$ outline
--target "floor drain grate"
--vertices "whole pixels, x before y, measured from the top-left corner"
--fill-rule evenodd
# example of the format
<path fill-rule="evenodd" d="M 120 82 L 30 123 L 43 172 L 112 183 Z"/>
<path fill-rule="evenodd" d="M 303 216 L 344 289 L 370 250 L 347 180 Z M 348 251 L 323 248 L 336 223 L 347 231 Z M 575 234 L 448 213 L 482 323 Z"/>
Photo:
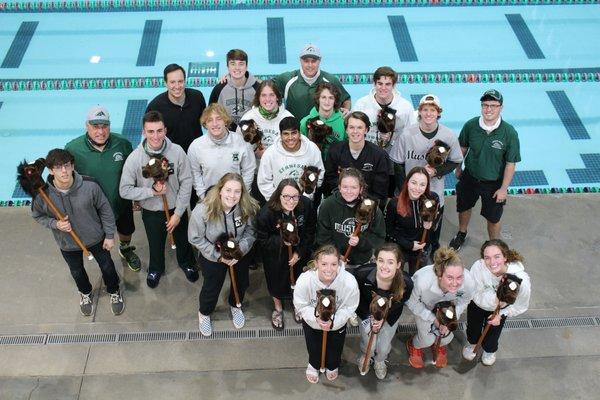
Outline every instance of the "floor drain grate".
<path fill-rule="evenodd" d="M 187 332 L 137 332 L 133 333 L 123 333 L 119 334 L 118 342 L 137 342 L 160 341 L 181 341 L 186 340 L 187 336 Z"/>
<path fill-rule="evenodd" d="M 531 324 L 533 328 L 545 328 L 568 327 L 575 327 L 596 326 L 596 323 L 593 317 L 570 317 L 568 318 L 548 318 L 532 319 Z"/>
<path fill-rule="evenodd" d="M 48 335 L 47 344 L 66 344 L 89 343 L 108 343 L 116 341 L 117 334 L 100 333 L 96 334 L 52 334 Z"/>
<path fill-rule="evenodd" d="M 0 345 L 42 345 L 46 343 L 46 335 L 16 335 L 12 336 L 0 336 Z"/>
<path fill-rule="evenodd" d="M 529 320 L 517 319 L 513 320 L 509 319 L 505 321 L 504 329 L 526 329 L 531 328 L 530 322 Z"/>
<path fill-rule="evenodd" d="M 264 338 L 295 337 L 299 337 L 303 336 L 303 328 L 286 328 L 282 331 L 278 331 L 271 329 L 258 329 L 258 338 Z"/>

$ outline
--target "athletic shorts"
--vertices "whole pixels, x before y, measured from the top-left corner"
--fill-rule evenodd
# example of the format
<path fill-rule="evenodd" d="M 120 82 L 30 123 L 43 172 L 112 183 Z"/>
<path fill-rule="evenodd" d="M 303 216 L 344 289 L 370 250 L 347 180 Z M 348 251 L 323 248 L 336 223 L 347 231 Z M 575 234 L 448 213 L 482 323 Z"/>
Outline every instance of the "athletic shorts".
<path fill-rule="evenodd" d="M 497 203 L 495 198 L 492 197 L 497 190 L 501 187 L 502 181 L 481 181 L 474 178 L 464 170 L 456 185 L 457 203 L 457 212 L 462 212 L 467 211 L 473 208 L 481 196 L 482 204 L 480 214 L 491 223 L 495 223 L 499 222 L 503 213 L 503 208 L 506 202 Z"/>

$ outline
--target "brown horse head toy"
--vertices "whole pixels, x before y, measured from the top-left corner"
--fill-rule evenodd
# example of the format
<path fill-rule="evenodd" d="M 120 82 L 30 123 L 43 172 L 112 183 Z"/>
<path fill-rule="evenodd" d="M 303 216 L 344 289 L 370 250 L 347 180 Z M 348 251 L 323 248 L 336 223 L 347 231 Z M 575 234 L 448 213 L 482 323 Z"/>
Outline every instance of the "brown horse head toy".
<path fill-rule="evenodd" d="M 335 290 L 329 289 L 321 289 L 317 291 L 317 303 L 315 309 L 315 317 L 319 318 L 324 321 L 333 321 L 334 315 L 336 311 L 336 294 Z"/>
<path fill-rule="evenodd" d="M 299 179 L 299 185 L 303 192 L 310 195 L 315 191 L 317 186 L 319 175 L 321 171 L 318 167 L 314 166 L 303 166 L 303 172 Z"/>
<path fill-rule="evenodd" d="M 389 312 L 391 305 L 392 301 L 392 297 L 387 297 L 379 295 L 376 291 L 372 291 L 372 299 L 369 306 L 370 315 L 372 316 L 375 321 L 380 321 L 386 318 Z"/>
<path fill-rule="evenodd" d="M 293 219 L 287 221 L 279 220 L 277 226 L 279 227 L 281 236 L 283 242 L 288 243 L 292 246 L 296 246 L 300 243 L 300 238 L 298 232 L 297 222 L 295 218 L 291 218 Z"/>
<path fill-rule="evenodd" d="M 249 143 L 258 147 L 262 147 L 261 141 L 263 136 L 263 132 L 258 125 L 253 119 L 244 120 L 240 121 L 238 125 L 240 128 L 244 141 Z"/>
<path fill-rule="evenodd" d="M 427 197 L 424 193 L 419 199 L 419 203 L 420 215 L 422 222 L 433 222 L 437 216 L 439 208 L 439 201 L 432 197 Z"/>
<path fill-rule="evenodd" d="M 381 147 L 386 147 L 391 140 L 395 130 L 396 116 L 396 110 L 393 109 L 385 105 L 379 112 L 377 118 L 377 144 Z M 381 136 L 385 134 L 385 137 Z"/>
<path fill-rule="evenodd" d="M 142 167 L 142 176 L 145 178 L 152 178 L 156 182 L 164 182 L 168 180 L 169 175 L 173 174 L 174 170 L 170 168 L 168 159 L 165 157 L 151 157 L 148 162 L 146 166 Z"/>
<path fill-rule="evenodd" d="M 444 164 L 448 157 L 450 149 L 450 146 L 444 142 L 440 140 L 435 140 L 434 145 L 427 151 L 426 156 L 426 160 L 429 165 L 434 168 L 438 167 L 443 164 Z"/>
<path fill-rule="evenodd" d="M 45 158 L 38 158 L 35 162 L 29 163 L 25 160 L 18 165 L 17 170 L 17 178 L 19 183 L 23 190 L 33 198 L 38 194 L 38 190 L 46 187 L 46 184 L 43 179 L 42 176 L 43 171 L 46 166 Z"/>
<path fill-rule="evenodd" d="M 506 273 L 502 278 L 496 292 L 497 297 L 499 301 L 508 304 L 514 304 L 518 295 L 521 284 L 522 283 L 522 279 L 513 274 Z"/>
<path fill-rule="evenodd" d="M 456 315 L 456 311 L 454 303 L 450 301 L 444 301 L 438 302 L 435 306 L 435 314 L 436 318 L 440 324 L 446 326 L 450 332 L 455 331 L 458 327 L 458 321 Z"/>
<path fill-rule="evenodd" d="M 376 210 L 377 206 L 377 201 L 367 198 L 363 198 L 359 204 L 356 210 L 355 215 L 356 222 L 364 225 L 368 223 L 372 220 Z"/>
<path fill-rule="evenodd" d="M 324 144 L 326 143 L 328 138 L 333 135 L 333 131 L 332 127 L 326 124 L 318 117 L 314 117 L 308 121 L 307 125 L 308 133 L 308 138 L 313 142 L 321 149 Z"/>
<path fill-rule="evenodd" d="M 222 233 L 217 239 L 215 243 L 215 247 L 220 253 L 222 258 L 227 259 L 231 259 L 240 260 L 243 256 L 238 243 L 233 236 L 232 234 Z"/>

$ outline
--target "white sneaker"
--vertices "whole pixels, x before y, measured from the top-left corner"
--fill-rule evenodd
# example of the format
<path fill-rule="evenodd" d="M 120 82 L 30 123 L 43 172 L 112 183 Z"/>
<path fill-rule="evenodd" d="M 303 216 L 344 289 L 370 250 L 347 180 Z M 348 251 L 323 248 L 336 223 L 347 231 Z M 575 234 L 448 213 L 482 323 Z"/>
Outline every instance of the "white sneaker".
<path fill-rule="evenodd" d="M 376 377 L 381 380 L 386 378 L 387 373 L 387 365 L 385 361 L 380 361 L 382 362 L 375 361 L 373 366 Z"/>
<path fill-rule="evenodd" d="M 370 368 L 371 360 L 369 360 L 365 371 L 362 370 L 365 359 L 365 354 L 361 354 L 361 355 L 358 359 L 357 363 L 359 371 L 359 372 L 361 375 L 365 375 L 369 372 Z"/>
<path fill-rule="evenodd" d="M 496 357 L 495 353 L 489 353 L 484 351 L 481 359 L 483 364 L 487 366 L 491 366 L 495 363 L 496 359 Z"/>
<path fill-rule="evenodd" d="M 467 344 L 469 345 L 464 346 L 462 352 L 462 354 L 463 358 L 469 361 L 472 361 L 476 356 L 476 355 L 473 351 L 475 347 L 475 345 Z"/>
<path fill-rule="evenodd" d="M 245 323 L 245 317 L 241 308 L 235 307 L 230 307 L 230 308 L 232 319 L 233 324 L 236 329 L 240 329 L 244 327 Z"/>
<path fill-rule="evenodd" d="M 360 321 L 356 313 L 354 313 L 349 319 L 348 321 L 350 325 L 355 327 L 359 325 Z"/>
<path fill-rule="evenodd" d="M 212 328 L 211 317 L 209 316 L 202 315 L 199 311 L 198 315 L 199 319 L 199 330 L 202 335 L 207 337 L 212 335 Z"/>

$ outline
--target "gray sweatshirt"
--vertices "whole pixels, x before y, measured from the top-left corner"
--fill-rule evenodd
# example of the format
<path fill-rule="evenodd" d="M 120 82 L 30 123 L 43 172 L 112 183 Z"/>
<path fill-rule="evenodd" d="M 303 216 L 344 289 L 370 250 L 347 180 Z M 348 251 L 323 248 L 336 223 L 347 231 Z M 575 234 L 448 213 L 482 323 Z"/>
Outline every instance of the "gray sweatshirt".
<path fill-rule="evenodd" d="M 188 150 L 188 158 L 192 172 L 194 188 L 199 198 L 203 199 L 208 188 L 216 184 L 223 175 L 230 172 L 235 172 L 242 176 L 247 189 L 250 190 L 254 177 L 256 166 L 256 162 L 254 153 L 250 144 L 244 141 L 242 136 L 234 132 L 228 132 L 227 137 L 220 140 L 214 140 L 210 133 L 194 140 Z"/>
<path fill-rule="evenodd" d="M 64 194 L 53 186 L 53 176 L 49 175 L 47 194 L 63 214 L 67 215 L 72 228 L 86 246 L 92 246 L 101 242 L 104 238 L 113 239 L 116 228 L 114 216 L 110 205 L 99 184 L 92 178 L 82 176 L 74 172 L 74 182 L 70 189 Z M 42 197 L 38 195 L 34 200 L 32 206 L 32 216 L 40 224 L 52 230 L 55 239 L 60 249 L 64 251 L 77 251 L 82 249 L 74 242 L 69 233 L 58 230 L 57 225 L 58 221 Z"/>
<path fill-rule="evenodd" d="M 217 221 L 209 221 L 206 212 L 206 205 L 202 203 L 194 208 L 188 227 L 188 240 L 193 246 L 197 248 L 204 257 L 210 261 L 216 262 L 220 256 L 220 252 L 215 248 L 215 243 L 219 236 L 224 233 L 232 234 L 238 243 L 241 251 L 245 255 L 249 252 L 253 245 L 256 238 L 253 217 L 249 218 L 244 224 L 240 214 L 239 206 L 237 206 Z"/>
<path fill-rule="evenodd" d="M 123 199 L 139 201 L 142 208 L 151 211 L 163 211 L 163 204 L 161 196 L 155 196 L 152 189 L 153 179 L 142 177 L 142 167 L 146 166 L 151 157 L 147 153 L 143 147 L 144 140 L 128 157 L 123 168 L 120 184 L 119 193 Z M 192 187 L 192 177 L 189 162 L 183 149 L 166 138 L 166 147 L 162 155 L 167 158 L 174 171 L 167 181 L 167 198 L 169 210 L 175 208 L 175 214 L 181 217 L 186 210 L 189 203 Z"/>

